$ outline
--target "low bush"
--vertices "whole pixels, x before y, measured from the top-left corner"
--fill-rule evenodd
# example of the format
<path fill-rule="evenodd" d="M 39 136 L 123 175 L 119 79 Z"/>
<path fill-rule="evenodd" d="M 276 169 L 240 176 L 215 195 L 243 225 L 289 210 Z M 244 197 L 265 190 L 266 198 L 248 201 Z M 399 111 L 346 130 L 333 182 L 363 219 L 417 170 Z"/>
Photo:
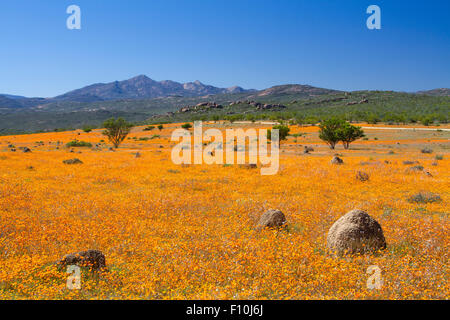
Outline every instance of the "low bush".
<path fill-rule="evenodd" d="M 440 195 L 434 193 L 428 192 L 420 192 L 416 194 L 411 196 L 412 197 L 408 198 L 408 201 L 412 203 L 425 203 L 423 204 L 430 203 L 439 202 L 442 200 L 440 196 Z"/>
<path fill-rule="evenodd" d="M 279 131 L 279 140 L 286 140 L 288 135 L 289 135 L 290 129 L 289 127 L 282 125 L 276 125 L 271 128 Z M 268 140 L 271 140 L 271 130 L 268 130 L 267 137 Z"/>
<path fill-rule="evenodd" d="M 88 142 L 76 140 L 75 140 L 66 144 L 67 147 L 92 147 L 92 144 Z"/>

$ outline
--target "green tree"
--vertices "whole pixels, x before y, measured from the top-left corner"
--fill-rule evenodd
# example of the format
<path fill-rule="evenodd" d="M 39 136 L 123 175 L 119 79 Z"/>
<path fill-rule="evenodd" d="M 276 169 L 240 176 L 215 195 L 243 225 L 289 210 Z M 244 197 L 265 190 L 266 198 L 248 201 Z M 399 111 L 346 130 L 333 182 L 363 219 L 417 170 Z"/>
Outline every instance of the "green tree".
<path fill-rule="evenodd" d="M 251 121 L 253 124 L 256 120 L 256 116 L 253 114 L 247 114 L 245 118 L 246 118 L 247 121 Z"/>
<path fill-rule="evenodd" d="M 348 149 L 350 144 L 351 143 L 360 138 L 364 137 L 365 135 L 361 127 L 354 126 L 347 122 L 345 122 L 342 126 L 342 127 L 338 129 L 338 136 L 340 140 L 343 144 L 345 149 Z"/>
<path fill-rule="evenodd" d="M 336 144 L 341 140 L 341 138 L 339 134 L 339 129 L 340 129 L 344 126 L 346 122 L 344 120 L 336 118 L 330 118 L 332 119 L 325 120 L 320 123 L 319 127 L 320 129 L 319 134 L 319 138 L 324 141 L 329 145 L 331 149 L 335 149 Z"/>
<path fill-rule="evenodd" d="M 84 126 L 83 129 L 84 132 L 87 133 L 91 132 L 93 129 L 93 127 L 89 126 Z"/>
<path fill-rule="evenodd" d="M 159 124 L 157 128 L 161 131 L 164 127 L 162 124 Z"/>
<path fill-rule="evenodd" d="M 272 127 L 272 130 L 275 129 L 279 130 L 279 141 L 286 140 L 288 135 L 290 131 L 290 129 L 288 126 L 280 125 L 276 125 Z M 271 130 L 268 130 L 267 135 L 267 139 L 270 140 L 271 140 Z"/>
<path fill-rule="evenodd" d="M 421 119 L 421 123 L 425 126 L 428 126 L 432 124 L 433 123 L 433 119 L 432 116 L 428 115 L 429 116 L 425 116 Z"/>
<path fill-rule="evenodd" d="M 380 120 L 378 116 L 373 113 L 369 113 L 366 117 L 366 122 L 370 124 L 378 124 L 376 123 L 380 122 Z"/>
<path fill-rule="evenodd" d="M 225 116 L 224 119 L 228 121 L 229 121 L 232 125 L 235 120 L 235 118 L 231 116 Z"/>
<path fill-rule="evenodd" d="M 103 131 L 103 135 L 107 136 L 110 142 L 117 148 L 126 137 L 129 133 L 133 125 L 127 122 L 122 118 L 117 119 L 112 118 L 104 122 L 105 131 Z"/>
<path fill-rule="evenodd" d="M 183 129 L 187 129 L 187 130 L 193 127 L 192 126 L 190 123 L 186 123 L 181 126 Z"/>

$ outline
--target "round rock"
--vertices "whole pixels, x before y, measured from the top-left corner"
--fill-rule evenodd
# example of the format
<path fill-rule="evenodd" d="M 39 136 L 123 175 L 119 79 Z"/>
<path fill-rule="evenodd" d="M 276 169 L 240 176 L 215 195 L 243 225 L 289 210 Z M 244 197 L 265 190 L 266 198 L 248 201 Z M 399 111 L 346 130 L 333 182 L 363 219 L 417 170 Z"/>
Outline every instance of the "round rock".
<path fill-rule="evenodd" d="M 340 165 L 344 163 L 344 161 L 340 158 L 338 156 L 334 156 L 332 160 L 331 161 L 332 164 L 335 164 Z"/>
<path fill-rule="evenodd" d="M 262 230 L 260 229 L 269 228 L 280 228 L 285 226 L 286 224 L 286 219 L 284 214 L 279 210 L 269 210 L 262 215 L 257 225 L 257 229 Z"/>
<path fill-rule="evenodd" d="M 330 229 L 327 238 L 327 247 L 339 254 L 343 254 L 348 253 L 352 254 L 357 253 L 368 253 L 378 251 L 386 248 L 386 241 L 381 227 L 379 223 L 365 212 L 361 210 L 352 210 L 336 221 Z"/>
<path fill-rule="evenodd" d="M 104 269 L 106 266 L 106 260 L 104 255 L 101 251 L 97 250 L 89 250 L 67 255 L 59 261 L 59 266 L 65 266 L 74 265 L 88 267 L 94 269 Z"/>

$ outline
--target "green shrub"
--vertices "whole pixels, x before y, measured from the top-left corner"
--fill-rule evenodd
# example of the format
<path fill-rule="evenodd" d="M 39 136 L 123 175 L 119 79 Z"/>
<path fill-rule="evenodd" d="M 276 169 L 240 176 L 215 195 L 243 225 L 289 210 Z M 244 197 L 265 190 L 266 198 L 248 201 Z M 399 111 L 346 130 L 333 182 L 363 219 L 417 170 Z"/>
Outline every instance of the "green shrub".
<path fill-rule="evenodd" d="M 76 140 L 75 140 L 66 144 L 67 147 L 92 147 L 92 144 L 88 142 Z"/>
<path fill-rule="evenodd" d="M 429 192 L 420 192 L 412 196 L 408 199 L 409 202 L 414 203 L 422 203 L 424 204 L 438 202 L 442 201 L 440 195 Z"/>
<path fill-rule="evenodd" d="M 272 130 L 279 130 L 279 141 L 286 140 L 288 135 L 290 131 L 290 128 L 286 126 L 282 125 L 276 125 L 272 127 Z M 267 139 L 270 140 L 271 140 L 271 130 L 268 130 L 267 135 Z"/>
<path fill-rule="evenodd" d="M 156 126 L 151 126 L 153 125 L 149 126 L 143 129 L 145 131 L 151 131 L 156 128 L 154 127 Z"/>
<path fill-rule="evenodd" d="M 86 133 L 87 133 L 91 132 L 94 128 L 91 126 L 84 126 L 82 130 Z"/>
<path fill-rule="evenodd" d="M 181 126 L 182 128 L 187 130 L 193 127 L 192 126 L 190 123 L 186 123 Z"/>
<path fill-rule="evenodd" d="M 431 117 L 432 116 L 427 116 L 423 118 L 422 119 L 421 121 L 424 126 L 430 126 L 428 125 L 432 124 L 433 120 Z"/>
<path fill-rule="evenodd" d="M 419 171 L 423 171 L 424 169 L 425 168 L 421 165 L 417 165 L 412 167 L 408 170 L 413 171 L 417 171 L 415 172 Z"/>

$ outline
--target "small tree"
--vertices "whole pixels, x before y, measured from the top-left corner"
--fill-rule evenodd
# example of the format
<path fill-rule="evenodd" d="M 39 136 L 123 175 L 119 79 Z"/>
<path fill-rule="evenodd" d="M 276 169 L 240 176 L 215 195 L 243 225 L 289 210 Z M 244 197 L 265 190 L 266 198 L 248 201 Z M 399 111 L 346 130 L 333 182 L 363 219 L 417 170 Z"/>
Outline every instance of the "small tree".
<path fill-rule="evenodd" d="M 104 122 L 105 131 L 103 131 L 103 135 L 107 136 L 110 142 L 113 144 L 116 149 L 126 137 L 129 133 L 133 125 L 127 122 L 122 118 L 117 119 L 112 118 Z"/>
<path fill-rule="evenodd" d="M 286 140 L 288 135 L 290 131 L 290 128 L 286 126 L 282 125 L 276 125 L 271 129 L 275 129 L 279 130 L 279 141 Z M 271 130 L 268 130 L 267 135 L 267 139 L 270 140 L 271 140 Z"/>
<path fill-rule="evenodd" d="M 421 119 L 421 123 L 425 126 L 427 126 L 431 125 L 433 121 L 431 117 L 430 116 L 426 116 Z"/>
<path fill-rule="evenodd" d="M 365 136 L 365 135 L 361 127 L 354 126 L 347 122 L 344 123 L 342 127 L 338 130 L 338 135 L 340 140 L 343 144 L 345 149 L 349 148 L 350 143 L 356 140 Z"/>
<path fill-rule="evenodd" d="M 183 129 L 187 129 L 187 130 L 193 127 L 192 126 L 190 123 L 186 123 L 181 126 Z"/>
<path fill-rule="evenodd" d="M 161 131 L 163 129 L 163 125 L 161 124 L 159 124 L 157 128 Z"/>
<path fill-rule="evenodd" d="M 320 129 L 319 134 L 319 138 L 324 141 L 329 145 L 331 149 L 335 149 L 335 145 L 340 141 L 339 129 L 343 127 L 344 126 L 346 122 L 344 120 L 335 118 L 330 118 L 332 119 L 325 120 L 321 122 L 319 127 Z"/>
<path fill-rule="evenodd" d="M 91 126 L 84 126 L 83 129 L 84 132 L 87 133 L 91 132 L 93 129 Z"/>
<path fill-rule="evenodd" d="M 381 121 L 374 113 L 371 113 L 367 115 L 366 118 L 367 123 L 372 124 L 376 124 Z"/>

